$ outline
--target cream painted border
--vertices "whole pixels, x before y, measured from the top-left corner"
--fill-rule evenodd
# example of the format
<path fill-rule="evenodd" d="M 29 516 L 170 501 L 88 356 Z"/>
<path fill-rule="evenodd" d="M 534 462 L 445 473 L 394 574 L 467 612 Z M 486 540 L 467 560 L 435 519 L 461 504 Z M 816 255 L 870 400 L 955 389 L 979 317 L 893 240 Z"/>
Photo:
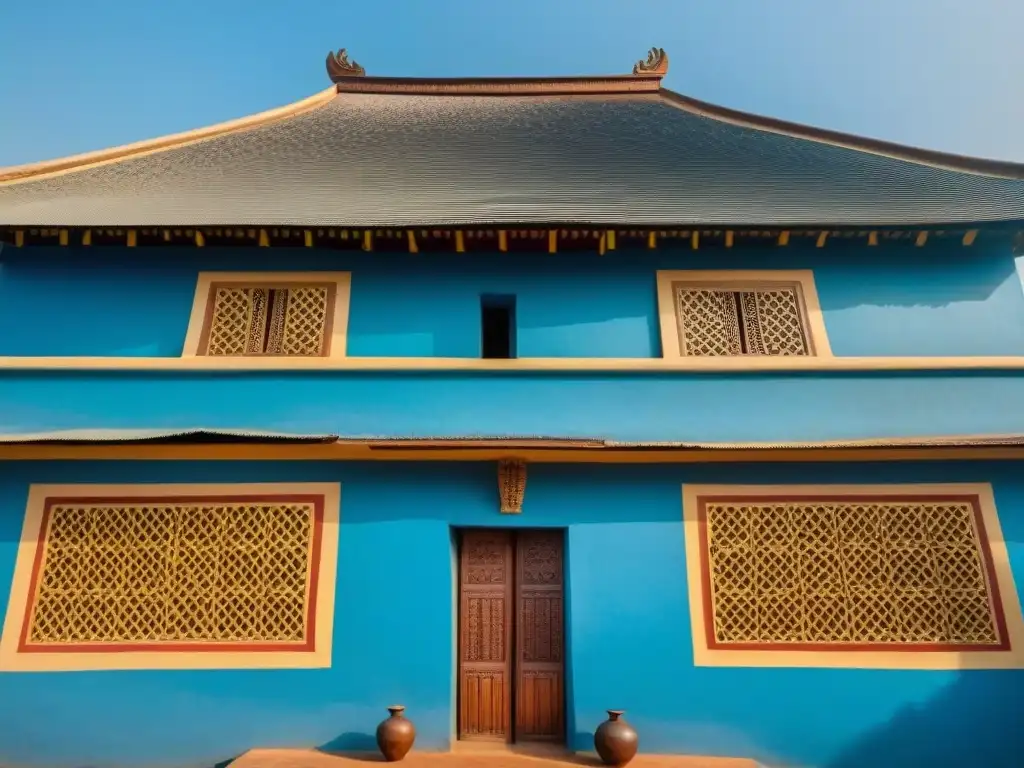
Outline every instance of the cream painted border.
<path fill-rule="evenodd" d="M 0 672 L 40 672 L 110 670 L 329 668 L 331 663 L 340 513 L 340 483 L 253 483 L 248 484 L 149 484 L 115 485 L 74 484 L 62 485 L 31 485 L 20 542 L 18 548 L 8 607 L 0 642 Z M 194 495 L 234 497 L 255 494 L 306 494 L 324 496 L 324 507 L 318 571 L 314 651 L 234 652 L 137 651 L 94 653 L 18 653 L 18 644 L 29 598 L 28 593 L 46 499 L 52 497 L 100 497 L 175 496 Z"/>
<path fill-rule="evenodd" d="M 689 601 L 695 667 L 780 667 L 951 670 L 970 669 L 1024 669 L 1024 619 L 995 505 L 992 487 L 989 483 L 965 484 L 816 485 L 683 485 L 683 518 Z M 969 652 L 813 651 L 736 651 L 709 649 L 706 642 L 701 573 L 701 557 L 698 518 L 698 501 L 701 496 L 750 495 L 753 500 L 767 495 L 846 495 L 891 497 L 916 494 L 976 495 L 979 499 L 981 512 L 987 535 L 1010 643 L 1010 651 Z"/>
<path fill-rule="evenodd" d="M 810 358 L 833 358 L 827 335 L 812 270 L 659 270 L 656 274 L 659 319 L 663 358 L 674 360 L 694 358 L 682 354 L 674 299 L 672 293 L 672 284 L 678 282 L 730 284 L 737 283 L 737 291 L 746 284 L 781 283 L 795 283 L 800 285 L 808 326 L 807 331 L 813 352 Z M 760 360 L 765 356 L 742 356 L 741 361 Z M 781 359 L 795 359 L 788 356 Z"/>
<path fill-rule="evenodd" d="M 190 356 L 178 357 L 90 356 L 0 356 L 0 370 L 45 371 L 81 371 L 92 370 L 146 372 L 233 371 L 369 371 L 482 372 L 490 374 L 517 372 L 577 372 L 598 373 L 625 372 L 641 374 L 711 374 L 842 372 L 882 372 L 927 371 L 940 373 L 958 371 L 1024 371 L 1024 356 L 969 356 L 947 357 L 923 356 L 862 357 L 770 356 L 648 358 L 519 358 L 511 360 L 440 357 L 387 357 L 383 356 L 309 357 L 257 356 L 248 357 Z"/>
<path fill-rule="evenodd" d="M 247 283 L 267 283 L 285 285 L 292 283 L 332 283 L 335 287 L 333 317 L 329 355 L 322 357 L 309 357 L 316 360 L 331 360 L 345 357 L 351 286 L 351 272 L 199 272 L 182 358 L 211 359 L 198 353 L 212 284 L 220 282 Z M 242 356 L 214 358 L 220 360 L 249 359 Z"/>

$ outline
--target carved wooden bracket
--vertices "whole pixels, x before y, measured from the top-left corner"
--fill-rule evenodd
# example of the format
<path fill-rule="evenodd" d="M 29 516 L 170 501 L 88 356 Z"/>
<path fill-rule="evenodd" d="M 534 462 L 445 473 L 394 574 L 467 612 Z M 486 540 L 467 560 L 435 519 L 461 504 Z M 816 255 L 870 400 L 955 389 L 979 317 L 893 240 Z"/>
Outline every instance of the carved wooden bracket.
<path fill-rule="evenodd" d="M 365 69 L 355 61 L 349 61 L 346 49 L 341 49 L 336 53 L 328 53 L 326 61 L 327 72 L 332 82 L 337 82 L 338 79 L 365 76 Z"/>
<path fill-rule="evenodd" d="M 633 70 L 633 75 L 640 76 L 654 76 L 663 77 L 667 74 L 669 63 L 668 57 L 663 48 L 651 48 L 645 60 L 638 61 Z"/>
<path fill-rule="evenodd" d="M 516 514 L 521 513 L 525 491 L 527 475 L 525 462 L 513 459 L 500 460 L 498 467 L 498 481 L 500 501 L 500 512 L 506 514 Z"/>

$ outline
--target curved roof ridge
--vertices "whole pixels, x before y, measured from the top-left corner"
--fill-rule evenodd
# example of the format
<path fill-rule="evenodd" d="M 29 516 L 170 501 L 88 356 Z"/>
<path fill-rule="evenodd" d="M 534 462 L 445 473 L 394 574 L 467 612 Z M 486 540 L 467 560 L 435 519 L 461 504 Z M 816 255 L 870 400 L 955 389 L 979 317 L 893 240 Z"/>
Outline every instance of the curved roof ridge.
<path fill-rule="evenodd" d="M 970 158 L 810 127 L 705 103 L 660 87 L 663 72 L 604 78 L 419 80 L 346 76 L 321 93 L 291 105 L 208 128 L 56 161 L 0 170 L 0 223 L 4 228 L 279 226 L 374 227 L 574 224 L 653 227 L 905 227 L 1006 225 L 1024 223 L 1024 164 Z"/>
<path fill-rule="evenodd" d="M 692 113 L 730 124 L 817 142 L 957 172 L 1019 180 L 1024 179 L 1024 163 L 994 160 L 920 148 L 879 139 L 870 138 L 751 113 L 702 101 L 662 87 L 659 93 L 670 104 Z"/>
<path fill-rule="evenodd" d="M 327 103 L 338 94 L 337 87 L 333 85 L 315 94 L 292 103 L 246 116 L 195 129 L 104 149 L 33 163 L 4 167 L 0 167 L 0 186 L 48 177 L 108 164 L 169 150 L 211 138 L 246 130 L 293 117 L 315 109 Z"/>

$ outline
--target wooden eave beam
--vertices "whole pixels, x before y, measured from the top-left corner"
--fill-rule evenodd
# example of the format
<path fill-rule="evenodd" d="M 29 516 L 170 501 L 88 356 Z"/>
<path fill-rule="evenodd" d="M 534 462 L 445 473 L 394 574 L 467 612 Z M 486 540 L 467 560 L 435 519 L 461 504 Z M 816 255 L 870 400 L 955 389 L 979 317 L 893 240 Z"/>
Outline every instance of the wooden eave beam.
<path fill-rule="evenodd" d="M 976 226 L 884 229 L 844 228 L 804 228 L 720 227 L 654 228 L 625 225 L 616 227 L 530 225 L 526 224 L 451 228 L 421 226 L 385 228 L 283 226 L 123 227 L 0 227 L 0 242 L 12 246 L 101 246 L 154 247 L 160 245 L 210 247 L 240 246 L 279 247 L 311 247 L 372 252 L 401 251 L 415 253 L 423 251 L 473 252 L 542 251 L 554 254 L 589 250 L 602 253 L 625 249 L 714 249 L 747 246 L 835 247 L 844 243 L 865 246 L 924 245 L 932 241 L 971 247 L 989 232 L 1014 233 L 1009 227 L 982 229 Z"/>
<path fill-rule="evenodd" d="M 421 447 L 399 446 L 384 448 L 361 443 L 338 442 L 325 444 L 116 444 L 0 444 L 0 460 L 11 461 L 74 460 L 88 461 L 103 460 L 121 461 L 128 460 L 229 460 L 282 461 L 334 460 L 363 461 L 459 461 L 492 462 L 508 458 L 511 445 Z M 1024 460 L 1024 446 L 958 446 L 850 448 L 674 448 L 658 447 L 647 449 L 566 445 L 562 447 L 514 447 L 515 455 L 531 463 L 593 463 L 648 464 L 656 463 L 821 462 L 995 460 Z"/>

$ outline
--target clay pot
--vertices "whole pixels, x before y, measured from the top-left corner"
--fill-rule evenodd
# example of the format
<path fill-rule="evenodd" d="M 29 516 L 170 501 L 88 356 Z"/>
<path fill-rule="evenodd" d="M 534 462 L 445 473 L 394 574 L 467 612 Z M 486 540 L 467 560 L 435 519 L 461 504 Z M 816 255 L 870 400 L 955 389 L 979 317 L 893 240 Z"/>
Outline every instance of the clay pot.
<path fill-rule="evenodd" d="M 595 732 L 594 741 L 596 750 L 600 758 L 606 765 L 617 766 L 624 766 L 634 758 L 638 750 L 638 733 L 625 721 L 619 718 L 625 713 L 621 710 L 608 710 L 609 719 L 601 724 Z"/>
<path fill-rule="evenodd" d="M 387 708 L 391 716 L 381 722 L 376 731 L 376 738 L 378 746 L 385 760 L 389 762 L 399 761 L 403 759 L 413 746 L 416 734 L 414 724 L 404 716 L 405 706 L 396 705 Z"/>

